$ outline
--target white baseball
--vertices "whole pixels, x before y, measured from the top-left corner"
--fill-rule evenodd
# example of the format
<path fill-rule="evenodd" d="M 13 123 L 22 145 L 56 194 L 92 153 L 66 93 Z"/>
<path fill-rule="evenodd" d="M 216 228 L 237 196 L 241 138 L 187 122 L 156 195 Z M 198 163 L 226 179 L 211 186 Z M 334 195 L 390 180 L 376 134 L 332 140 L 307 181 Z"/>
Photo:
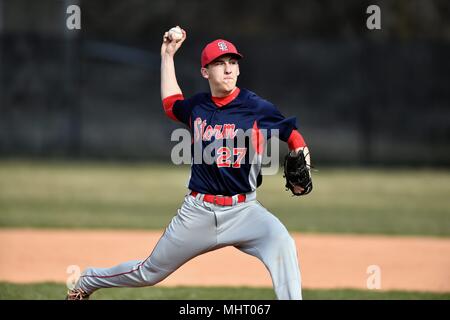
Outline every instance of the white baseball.
<path fill-rule="evenodd" d="M 178 27 L 174 27 L 169 30 L 169 38 L 173 40 L 178 41 L 182 39 L 183 35 L 181 28 L 177 26 Z"/>

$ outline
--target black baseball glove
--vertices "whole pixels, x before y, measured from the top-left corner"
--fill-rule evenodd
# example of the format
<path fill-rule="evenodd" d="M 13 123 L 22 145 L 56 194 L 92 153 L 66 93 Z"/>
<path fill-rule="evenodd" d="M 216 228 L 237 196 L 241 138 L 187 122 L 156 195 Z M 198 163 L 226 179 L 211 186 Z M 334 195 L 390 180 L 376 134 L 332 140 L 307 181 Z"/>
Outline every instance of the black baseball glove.
<path fill-rule="evenodd" d="M 287 154 L 285 158 L 284 165 L 284 177 L 286 180 L 286 190 L 290 190 L 296 196 L 300 196 L 305 195 L 311 192 L 313 187 L 312 182 L 310 171 L 310 166 L 307 162 L 305 158 L 306 156 L 303 151 L 297 151 L 299 152 L 292 151 Z M 303 191 L 299 190 L 303 187 Z"/>

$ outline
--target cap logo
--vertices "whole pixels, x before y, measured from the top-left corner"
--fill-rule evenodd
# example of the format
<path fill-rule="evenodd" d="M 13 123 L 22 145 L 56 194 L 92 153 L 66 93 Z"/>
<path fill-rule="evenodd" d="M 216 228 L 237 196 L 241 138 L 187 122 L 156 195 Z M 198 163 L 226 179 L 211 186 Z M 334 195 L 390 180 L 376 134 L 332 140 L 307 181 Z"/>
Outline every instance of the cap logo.
<path fill-rule="evenodd" d="M 217 43 L 218 46 L 221 51 L 228 51 L 228 48 L 226 43 L 222 41 L 221 41 Z"/>

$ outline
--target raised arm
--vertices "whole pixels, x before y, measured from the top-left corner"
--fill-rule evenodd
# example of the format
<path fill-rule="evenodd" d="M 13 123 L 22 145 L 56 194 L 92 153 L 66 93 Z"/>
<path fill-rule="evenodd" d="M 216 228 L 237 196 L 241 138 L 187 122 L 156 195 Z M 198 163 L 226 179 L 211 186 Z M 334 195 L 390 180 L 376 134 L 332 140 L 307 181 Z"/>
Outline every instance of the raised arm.
<path fill-rule="evenodd" d="M 166 31 L 163 37 L 163 42 L 161 48 L 161 99 L 163 100 L 168 97 L 178 94 L 183 94 L 178 84 L 176 77 L 174 61 L 174 56 L 178 49 L 179 49 L 186 38 L 186 34 L 185 30 L 181 29 L 183 34 L 182 39 L 177 41 L 170 38 L 169 33 Z"/>

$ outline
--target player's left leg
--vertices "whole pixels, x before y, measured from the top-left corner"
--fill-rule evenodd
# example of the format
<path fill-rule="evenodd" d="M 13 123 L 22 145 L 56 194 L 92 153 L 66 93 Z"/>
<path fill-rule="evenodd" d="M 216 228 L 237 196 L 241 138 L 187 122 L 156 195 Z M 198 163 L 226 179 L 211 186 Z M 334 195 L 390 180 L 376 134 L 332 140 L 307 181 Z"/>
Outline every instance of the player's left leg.
<path fill-rule="evenodd" d="M 301 285 L 301 278 L 298 261 L 296 244 L 286 228 L 277 217 L 272 214 L 257 201 L 250 201 L 252 202 L 236 206 L 235 209 L 225 211 L 224 213 L 218 215 L 218 221 L 223 227 L 222 232 L 218 234 L 218 239 L 219 243 L 230 244 L 242 251 L 258 258 L 264 263 L 270 273 L 277 298 L 281 300 L 298 300 L 302 299 Z"/>

